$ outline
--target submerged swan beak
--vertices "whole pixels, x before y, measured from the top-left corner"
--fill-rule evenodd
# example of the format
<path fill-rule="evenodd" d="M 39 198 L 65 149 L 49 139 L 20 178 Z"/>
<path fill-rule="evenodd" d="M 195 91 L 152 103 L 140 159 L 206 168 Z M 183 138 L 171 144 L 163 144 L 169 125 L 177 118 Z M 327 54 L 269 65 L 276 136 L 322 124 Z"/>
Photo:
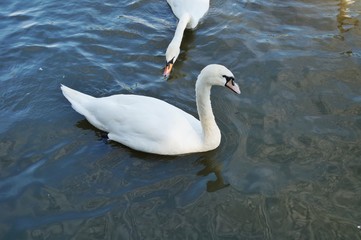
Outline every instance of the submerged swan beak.
<path fill-rule="evenodd" d="M 173 57 L 168 63 L 167 61 L 165 68 L 164 67 L 164 72 L 163 74 L 164 78 L 168 78 L 171 72 L 174 62 L 173 63 L 174 59 Z"/>
<path fill-rule="evenodd" d="M 163 74 L 164 78 L 168 78 L 172 69 L 173 65 L 172 63 L 167 63 L 165 67 L 164 72 Z"/>
<path fill-rule="evenodd" d="M 236 84 L 232 78 L 231 80 L 227 81 L 225 85 L 227 87 L 236 93 L 239 94 L 241 93 L 239 86 L 237 83 Z"/>

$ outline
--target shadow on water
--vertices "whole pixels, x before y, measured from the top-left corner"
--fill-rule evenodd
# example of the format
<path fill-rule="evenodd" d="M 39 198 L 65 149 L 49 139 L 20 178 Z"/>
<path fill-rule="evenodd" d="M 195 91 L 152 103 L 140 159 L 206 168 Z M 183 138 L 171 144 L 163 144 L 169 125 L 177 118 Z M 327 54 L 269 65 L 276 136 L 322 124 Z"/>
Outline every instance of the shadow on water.
<path fill-rule="evenodd" d="M 225 180 L 222 174 L 222 165 L 219 161 L 214 158 L 214 151 L 210 151 L 212 152 L 205 153 L 204 156 L 200 157 L 198 161 L 197 160 L 198 163 L 203 165 L 204 167 L 203 169 L 197 172 L 197 176 L 206 177 L 206 176 L 214 174 L 214 175 L 216 179 L 214 180 L 208 180 L 206 185 L 207 187 L 207 192 L 214 192 L 229 186 L 229 184 L 225 182 Z"/>
<path fill-rule="evenodd" d="M 193 44 L 195 40 L 196 35 L 195 30 L 187 29 L 184 32 L 183 38 L 182 40 L 181 47 L 180 45 L 181 52 L 179 56 L 179 60 L 180 60 L 183 62 L 187 60 L 187 55 L 189 50 L 192 49 L 193 45 Z"/>

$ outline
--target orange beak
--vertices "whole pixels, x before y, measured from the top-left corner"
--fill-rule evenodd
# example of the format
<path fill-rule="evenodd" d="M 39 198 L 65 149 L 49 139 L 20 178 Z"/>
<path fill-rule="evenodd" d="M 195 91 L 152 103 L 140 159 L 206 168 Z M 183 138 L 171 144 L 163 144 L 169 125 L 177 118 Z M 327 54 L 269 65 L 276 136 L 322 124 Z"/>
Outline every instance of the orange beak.
<path fill-rule="evenodd" d="M 238 84 L 233 81 L 235 80 L 231 80 L 227 82 L 225 86 L 232 90 L 233 91 L 238 94 L 241 94 L 241 92 Z"/>
<path fill-rule="evenodd" d="M 167 63 L 167 65 L 165 67 L 163 75 L 165 78 L 168 78 L 172 69 L 173 65 L 172 63 Z"/>

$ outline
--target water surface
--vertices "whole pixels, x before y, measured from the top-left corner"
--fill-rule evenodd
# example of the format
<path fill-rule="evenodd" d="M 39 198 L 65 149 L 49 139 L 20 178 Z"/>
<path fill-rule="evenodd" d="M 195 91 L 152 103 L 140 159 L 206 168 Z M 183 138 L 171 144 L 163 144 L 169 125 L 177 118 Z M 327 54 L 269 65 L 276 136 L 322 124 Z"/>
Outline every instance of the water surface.
<path fill-rule="evenodd" d="M 49 0 L 19 1 L 2 0 L 0 4 L 0 167 L 0 239 L 311 239 L 361 239 L 361 138 L 361 1 L 307 0 L 287 1 L 277 0 L 211 1 L 210 10 L 196 30 L 185 32 L 182 50 L 170 79 L 166 81 L 161 77 L 165 50 L 172 37 L 177 21 L 166 1 L 113 1 L 98 2 L 83 0 L 74 2 Z M 105 96 L 119 93 L 144 94 L 165 100 L 195 115 L 194 86 L 196 77 L 202 68 L 210 63 L 220 63 L 231 69 L 242 89 L 240 97 L 222 88 L 213 88 L 212 101 L 217 120 L 222 132 L 222 142 L 219 148 L 211 152 L 169 157 L 141 153 L 105 139 L 102 132 L 94 128 L 80 115 L 76 113 L 61 94 L 59 86 L 63 84 L 95 96 Z"/>

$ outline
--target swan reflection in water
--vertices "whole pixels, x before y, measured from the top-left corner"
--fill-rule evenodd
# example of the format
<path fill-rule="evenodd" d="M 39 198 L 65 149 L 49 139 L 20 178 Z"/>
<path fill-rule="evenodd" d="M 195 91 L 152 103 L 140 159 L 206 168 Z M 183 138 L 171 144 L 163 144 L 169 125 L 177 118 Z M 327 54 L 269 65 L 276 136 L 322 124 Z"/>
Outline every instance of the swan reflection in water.
<path fill-rule="evenodd" d="M 340 0 L 340 3 L 338 4 L 339 8 L 339 13 L 337 16 L 338 28 L 341 33 L 347 32 L 348 31 L 356 26 L 358 26 L 359 22 L 359 20 L 351 16 L 350 13 L 351 12 L 350 7 L 356 2 L 353 0 Z"/>
<path fill-rule="evenodd" d="M 216 178 L 215 180 L 211 180 L 207 181 L 206 188 L 207 186 L 207 192 L 214 192 L 229 186 L 230 184 L 226 183 L 222 174 L 222 167 L 221 163 L 214 158 L 208 156 L 204 156 L 200 158 L 198 162 L 203 165 L 205 167 L 196 174 L 199 176 L 205 177 L 211 174 L 214 174 Z"/>

